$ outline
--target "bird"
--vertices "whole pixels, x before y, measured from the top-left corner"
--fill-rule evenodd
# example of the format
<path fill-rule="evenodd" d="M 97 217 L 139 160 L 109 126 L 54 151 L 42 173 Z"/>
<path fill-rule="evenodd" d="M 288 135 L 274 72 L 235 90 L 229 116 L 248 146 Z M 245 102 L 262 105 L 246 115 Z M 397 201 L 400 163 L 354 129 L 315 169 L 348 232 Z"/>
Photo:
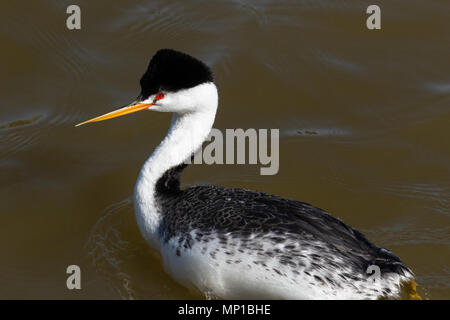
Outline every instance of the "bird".
<path fill-rule="evenodd" d="M 76 126 L 106 120 L 143 110 L 173 113 L 170 127 L 165 137 L 142 166 L 134 190 L 134 210 L 138 228 L 149 245 L 161 254 L 164 269 L 179 283 L 212 299 L 397 299 L 406 291 L 408 299 L 419 299 L 414 274 L 395 254 L 370 242 L 363 234 L 327 212 L 310 204 L 258 191 L 209 185 L 196 185 L 181 189 L 180 177 L 190 158 L 201 146 L 212 129 L 218 105 L 218 90 L 212 70 L 202 61 L 188 54 L 171 49 L 160 49 L 154 55 L 140 81 L 141 90 L 137 99 L 127 106 L 81 123 Z"/>

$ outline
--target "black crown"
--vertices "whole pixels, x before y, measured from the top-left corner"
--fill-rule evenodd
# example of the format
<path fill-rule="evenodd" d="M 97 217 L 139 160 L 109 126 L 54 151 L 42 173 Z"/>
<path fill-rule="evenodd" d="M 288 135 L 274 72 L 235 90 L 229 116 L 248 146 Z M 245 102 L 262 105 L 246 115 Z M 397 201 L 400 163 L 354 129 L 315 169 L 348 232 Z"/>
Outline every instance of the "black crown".
<path fill-rule="evenodd" d="M 144 100 L 152 95 L 162 91 L 167 92 L 175 92 L 179 90 L 191 88 L 207 82 L 214 82 L 214 77 L 209 67 L 201 61 L 187 54 L 170 49 L 161 49 L 153 56 L 147 70 L 142 77 L 140 81 L 141 89 L 141 93 L 140 98 Z"/>

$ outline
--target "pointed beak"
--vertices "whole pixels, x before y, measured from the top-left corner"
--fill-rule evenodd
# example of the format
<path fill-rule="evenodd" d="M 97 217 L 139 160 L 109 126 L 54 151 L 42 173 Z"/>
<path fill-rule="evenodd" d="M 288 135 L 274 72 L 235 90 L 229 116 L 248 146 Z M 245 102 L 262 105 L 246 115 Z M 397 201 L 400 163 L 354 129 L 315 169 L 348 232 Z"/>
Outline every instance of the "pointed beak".
<path fill-rule="evenodd" d="M 153 103 L 148 104 L 141 103 L 141 102 L 137 100 L 129 105 L 120 109 L 113 111 L 103 115 L 99 116 L 78 124 L 74 127 L 77 127 L 85 124 L 94 122 L 98 122 L 114 118 L 132 113 L 150 108 L 153 104 Z"/>

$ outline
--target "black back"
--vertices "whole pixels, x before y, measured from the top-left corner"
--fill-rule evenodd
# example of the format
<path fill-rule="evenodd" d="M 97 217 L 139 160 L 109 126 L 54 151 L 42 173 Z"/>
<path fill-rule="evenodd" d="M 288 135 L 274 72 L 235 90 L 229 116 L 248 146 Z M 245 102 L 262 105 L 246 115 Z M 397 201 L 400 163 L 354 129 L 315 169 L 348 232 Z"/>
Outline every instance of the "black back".
<path fill-rule="evenodd" d="M 187 54 L 170 49 L 161 49 L 153 56 L 147 70 L 142 77 L 140 81 L 141 89 L 140 99 L 143 100 L 154 94 L 161 92 L 174 92 L 179 90 L 191 88 L 203 83 L 210 82 L 214 82 L 214 77 L 209 67 L 199 60 Z"/>

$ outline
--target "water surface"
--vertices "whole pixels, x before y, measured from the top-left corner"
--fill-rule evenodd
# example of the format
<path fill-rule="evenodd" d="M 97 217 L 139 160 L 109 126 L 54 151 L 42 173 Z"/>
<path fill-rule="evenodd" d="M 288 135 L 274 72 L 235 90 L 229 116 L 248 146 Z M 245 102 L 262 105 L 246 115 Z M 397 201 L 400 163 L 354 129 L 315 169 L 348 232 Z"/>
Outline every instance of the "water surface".
<path fill-rule="evenodd" d="M 389 248 L 402 258 L 416 273 L 422 296 L 434 299 L 450 299 L 450 26 L 448 1 L 377 1 L 382 9 L 382 31 L 368 31 L 365 26 L 365 10 L 372 2 L 319 0 L 211 1 L 77 1 L 82 10 L 82 31 L 69 31 L 65 26 L 66 8 L 72 1 L 7 1 L 0 2 L 0 68 L 0 214 L 2 219 L 0 237 L 0 298 L 117 299 L 157 299 L 200 298 L 177 284 L 162 269 L 158 256 L 147 247 L 137 229 L 132 206 L 132 190 L 141 165 L 165 134 L 170 120 L 170 115 L 146 112 L 98 124 L 74 129 L 75 124 L 132 101 L 139 92 L 138 81 L 156 50 L 167 47 L 187 52 L 205 61 L 214 70 L 220 91 L 220 102 L 215 128 L 280 128 L 280 170 L 276 176 L 259 176 L 259 166 L 246 165 L 210 166 L 190 165 L 183 177 L 184 186 L 200 183 L 255 189 L 311 203 L 327 210 L 363 232 L 376 244 Z M 69 291 L 66 287 L 66 266 L 78 264 L 82 271 L 82 291 Z"/>

